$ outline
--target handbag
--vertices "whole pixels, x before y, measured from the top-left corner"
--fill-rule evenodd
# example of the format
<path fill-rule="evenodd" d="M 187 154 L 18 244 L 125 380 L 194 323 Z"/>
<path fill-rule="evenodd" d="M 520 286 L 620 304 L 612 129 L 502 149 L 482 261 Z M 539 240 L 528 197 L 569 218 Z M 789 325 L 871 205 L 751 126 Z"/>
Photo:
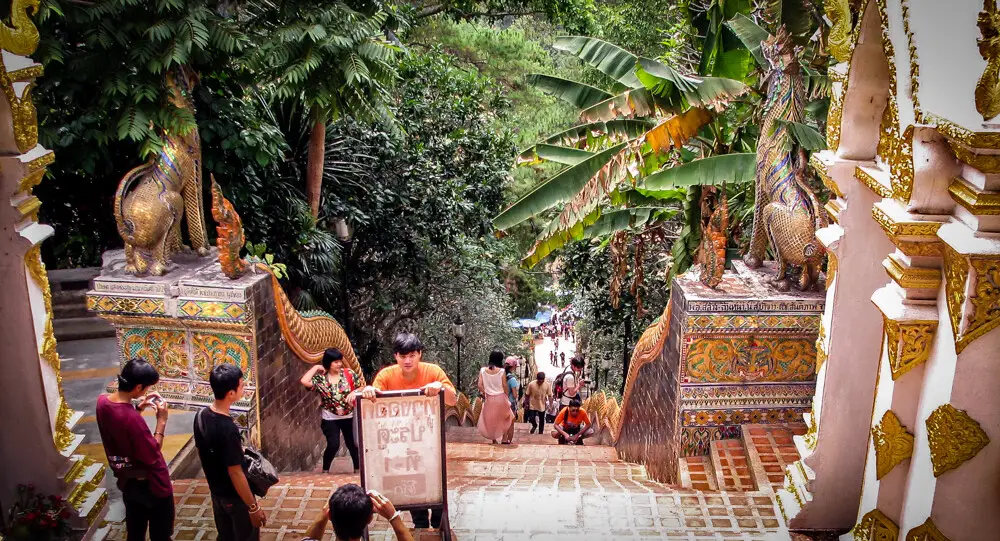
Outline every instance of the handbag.
<path fill-rule="evenodd" d="M 275 468 L 256 448 L 243 446 L 243 461 L 242 468 L 250 489 L 253 494 L 261 498 L 265 497 L 270 487 L 277 483 L 279 479 Z M 196 416 L 197 427 L 204 437 L 206 436 L 203 423 L 203 409 Z"/>

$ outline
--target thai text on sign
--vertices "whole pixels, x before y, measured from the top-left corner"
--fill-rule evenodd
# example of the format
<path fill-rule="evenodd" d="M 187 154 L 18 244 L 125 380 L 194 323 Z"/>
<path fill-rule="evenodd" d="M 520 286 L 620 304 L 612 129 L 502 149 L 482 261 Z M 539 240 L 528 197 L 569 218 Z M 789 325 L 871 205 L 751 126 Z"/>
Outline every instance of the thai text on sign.
<path fill-rule="evenodd" d="M 410 396 L 382 396 L 375 403 L 362 399 L 360 412 L 362 453 L 365 488 L 379 491 L 391 500 L 396 506 L 439 505 L 443 503 L 442 430 L 442 403 L 440 397 Z"/>

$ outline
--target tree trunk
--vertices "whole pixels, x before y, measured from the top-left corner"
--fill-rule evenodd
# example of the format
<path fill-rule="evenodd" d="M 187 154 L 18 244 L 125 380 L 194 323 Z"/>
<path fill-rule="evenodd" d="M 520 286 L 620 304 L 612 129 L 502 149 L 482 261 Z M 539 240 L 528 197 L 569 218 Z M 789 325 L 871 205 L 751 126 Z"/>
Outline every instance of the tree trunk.
<path fill-rule="evenodd" d="M 306 178 L 306 193 L 312 216 L 318 218 L 320 205 L 323 173 L 325 162 L 325 142 L 326 126 L 325 121 L 318 115 L 314 115 L 314 123 L 311 130 L 309 141 Z"/>

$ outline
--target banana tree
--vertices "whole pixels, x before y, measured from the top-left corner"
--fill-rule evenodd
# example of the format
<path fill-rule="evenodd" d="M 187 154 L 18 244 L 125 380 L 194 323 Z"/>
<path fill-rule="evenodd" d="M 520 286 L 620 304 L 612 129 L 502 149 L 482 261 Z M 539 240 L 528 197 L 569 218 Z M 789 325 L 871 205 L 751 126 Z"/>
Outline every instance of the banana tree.
<path fill-rule="evenodd" d="M 544 229 L 522 262 L 530 267 L 569 241 L 588 237 L 598 232 L 607 233 L 672 217 L 683 200 L 683 191 L 673 189 L 699 183 L 720 184 L 727 179 L 752 177 L 752 160 L 711 161 L 700 167 L 680 165 L 680 153 L 728 104 L 749 90 L 743 82 L 726 78 L 689 76 L 655 60 L 636 56 L 615 45 L 595 38 L 573 36 L 557 38 L 555 48 L 575 55 L 612 79 L 612 88 L 605 89 L 549 75 L 529 75 L 529 82 L 580 109 L 580 125 L 550 136 L 521 153 L 519 163 L 555 162 L 564 167 L 493 219 L 495 227 L 502 232 L 562 204 L 562 208 Z M 654 205 L 629 206 L 627 193 L 637 188 L 650 190 L 645 195 Z M 675 209 L 670 212 L 647 212 L 650 208 Z M 740 167 L 744 170 L 720 171 L 722 167 Z M 601 217 L 610 212 L 614 218 L 602 221 Z"/>

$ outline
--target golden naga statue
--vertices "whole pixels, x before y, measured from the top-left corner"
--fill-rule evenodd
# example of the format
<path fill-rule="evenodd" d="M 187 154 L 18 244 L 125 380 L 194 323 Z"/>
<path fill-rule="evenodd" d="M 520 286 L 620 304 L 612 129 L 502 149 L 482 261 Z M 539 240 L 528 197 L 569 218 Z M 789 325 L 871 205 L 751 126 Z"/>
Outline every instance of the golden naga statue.
<path fill-rule="evenodd" d="M 209 253 L 203 207 L 200 136 L 195 126 L 186 134 L 166 133 L 163 138 L 164 144 L 159 154 L 145 164 L 127 172 L 119 183 L 114 202 L 114 212 L 119 233 L 125 243 L 126 271 L 130 273 L 162 275 L 168 270 L 168 258 L 182 249 L 180 225 L 186 209 L 189 238 L 195 251 L 203 257 Z M 197 81 L 197 75 L 185 67 L 167 74 L 166 83 L 171 92 L 170 101 L 174 106 L 195 111 L 190 93 Z"/>
<path fill-rule="evenodd" d="M 338 348 L 342 353 L 347 367 L 361 374 L 360 365 L 351 343 L 343 329 L 333 317 L 322 311 L 299 312 L 291 303 L 273 272 L 264 264 L 258 263 L 257 268 L 271 273 L 276 309 L 282 334 L 289 348 L 303 361 L 314 364 L 322 359 L 324 351 L 328 348 Z"/>
<path fill-rule="evenodd" d="M 702 225 L 702 240 L 699 250 L 698 257 L 702 266 L 700 278 L 701 283 L 714 289 L 721 283 L 725 268 L 729 226 L 728 201 L 723 186 L 721 193 L 721 197 L 716 209 L 711 213 L 707 226 Z M 703 202 L 704 214 L 708 211 L 707 199 Z"/>
<path fill-rule="evenodd" d="M 240 217 L 229 200 L 223 194 L 221 188 L 212 175 L 210 175 L 212 195 L 212 215 L 217 224 L 217 244 L 220 264 L 224 275 L 231 279 L 237 279 L 248 271 L 249 265 L 246 260 L 240 257 L 240 251 L 245 243 L 244 231 Z"/>
<path fill-rule="evenodd" d="M 826 248 L 816 238 L 815 232 L 828 224 L 825 212 L 814 193 L 804 180 L 808 161 L 805 151 L 796 146 L 786 122 L 803 122 L 804 95 L 801 68 L 788 32 L 783 26 L 777 34 L 762 42 L 761 50 L 770 65 L 768 92 L 764 106 L 766 112 L 761 127 L 756 156 L 755 208 L 751 244 L 744 260 L 750 268 L 762 267 L 768 243 L 776 255 L 778 266 L 773 285 L 781 291 L 789 291 L 788 264 L 803 266 L 798 285 L 805 291 L 816 284 Z"/>

